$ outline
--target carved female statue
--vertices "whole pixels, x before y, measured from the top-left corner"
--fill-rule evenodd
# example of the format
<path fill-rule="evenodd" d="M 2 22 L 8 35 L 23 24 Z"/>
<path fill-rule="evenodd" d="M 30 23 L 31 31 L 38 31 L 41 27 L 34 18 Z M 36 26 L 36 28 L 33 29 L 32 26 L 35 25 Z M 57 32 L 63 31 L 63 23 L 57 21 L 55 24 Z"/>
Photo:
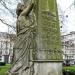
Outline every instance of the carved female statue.
<path fill-rule="evenodd" d="M 16 26 L 17 30 L 17 38 L 14 46 L 14 50 L 13 63 L 11 64 L 13 64 L 10 70 L 11 75 L 13 75 L 13 73 L 16 73 L 16 75 L 29 75 L 30 73 L 30 69 L 29 71 L 30 66 L 29 59 L 30 59 L 29 55 L 29 51 L 32 47 L 33 49 L 33 43 L 35 28 L 34 23 L 32 19 L 31 20 L 30 12 L 32 11 L 34 4 L 33 3 L 28 6 L 27 7 L 23 5 L 20 3 L 19 3 L 17 7 L 16 14 L 17 12 L 17 22 Z"/>

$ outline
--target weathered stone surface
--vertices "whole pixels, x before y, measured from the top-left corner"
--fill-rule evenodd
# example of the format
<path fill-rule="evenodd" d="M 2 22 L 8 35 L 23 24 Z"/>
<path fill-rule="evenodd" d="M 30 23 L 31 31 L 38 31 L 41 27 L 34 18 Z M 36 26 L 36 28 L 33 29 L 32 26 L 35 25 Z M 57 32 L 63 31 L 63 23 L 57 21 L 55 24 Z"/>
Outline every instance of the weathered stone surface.
<path fill-rule="evenodd" d="M 31 60 L 46 60 L 44 61 L 49 60 L 55 60 L 53 61 L 57 60 L 61 61 L 62 59 L 61 43 L 60 38 L 60 32 L 59 23 L 58 16 L 57 7 L 56 0 L 35 0 L 36 7 L 35 10 L 36 19 L 37 27 L 37 35 L 36 33 L 37 37 L 36 39 L 37 47 L 36 45 L 37 49 L 35 51 L 35 48 L 33 52 L 32 50 L 32 55 L 33 55 Z"/>
<path fill-rule="evenodd" d="M 56 62 L 52 63 L 54 62 L 50 63 L 52 62 L 47 62 L 39 63 L 35 62 L 37 63 L 34 63 L 34 74 L 32 75 L 62 75 L 62 69 L 61 71 L 62 67 L 62 64 L 60 62 L 58 63 L 59 62 L 55 63 Z"/>
<path fill-rule="evenodd" d="M 31 65 L 29 61 L 30 57 L 29 52 L 32 47 L 33 50 L 33 42 L 34 44 L 33 39 L 33 33 L 34 35 L 33 31 L 35 30 L 35 27 L 30 15 L 29 15 L 33 8 L 33 4 L 34 3 L 30 4 L 26 7 L 24 9 L 24 5 L 20 4 L 18 4 L 19 8 L 17 6 L 17 16 L 18 14 L 17 19 L 18 17 L 16 26 L 17 30 L 17 37 L 15 42 L 13 52 L 14 50 L 13 54 L 14 52 L 13 56 L 13 60 L 12 65 L 9 72 L 10 72 L 9 75 L 14 75 L 12 74 L 19 73 L 16 75 L 30 75 L 30 71 L 29 73 L 30 69 L 30 68 L 32 64 Z"/>

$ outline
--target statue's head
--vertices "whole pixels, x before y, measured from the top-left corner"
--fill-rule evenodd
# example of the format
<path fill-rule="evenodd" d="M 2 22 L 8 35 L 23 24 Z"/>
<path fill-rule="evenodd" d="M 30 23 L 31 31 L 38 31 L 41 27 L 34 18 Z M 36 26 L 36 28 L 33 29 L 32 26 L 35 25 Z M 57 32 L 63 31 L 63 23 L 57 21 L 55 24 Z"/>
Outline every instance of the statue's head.
<path fill-rule="evenodd" d="M 16 12 L 17 16 L 19 16 L 21 12 L 22 12 L 25 7 L 24 4 L 19 3 L 17 6 Z"/>

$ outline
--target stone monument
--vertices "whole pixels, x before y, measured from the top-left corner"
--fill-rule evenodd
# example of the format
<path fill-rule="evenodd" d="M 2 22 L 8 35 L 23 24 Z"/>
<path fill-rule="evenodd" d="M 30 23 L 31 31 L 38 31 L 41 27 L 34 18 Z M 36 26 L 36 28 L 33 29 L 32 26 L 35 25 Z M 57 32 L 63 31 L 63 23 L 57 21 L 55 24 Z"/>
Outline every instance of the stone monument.
<path fill-rule="evenodd" d="M 58 16 L 57 5 L 56 0 L 35 0 L 35 6 L 34 13 L 36 18 L 37 26 L 37 35 L 36 40 L 37 46 L 36 46 L 37 48 L 33 51 L 29 53 L 32 53 L 32 58 L 30 60 L 34 62 L 34 74 L 32 75 L 62 75 L 62 52 L 61 48 L 60 33 L 60 29 Z"/>
<path fill-rule="evenodd" d="M 62 52 L 61 47 L 60 34 L 60 30 L 58 16 L 57 5 L 56 0 L 30 0 L 32 1 L 28 0 L 22 0 L 25 2 L 21 2 L 24 4 L 19 4 L 17 8 L 17 13 L 18 17 L 17 22 L 17 37 L 14 47 L 14 52 L 13 59 L 14 57 L 12 65 L 9 71 L 9 75 L 62 75 Z"/>

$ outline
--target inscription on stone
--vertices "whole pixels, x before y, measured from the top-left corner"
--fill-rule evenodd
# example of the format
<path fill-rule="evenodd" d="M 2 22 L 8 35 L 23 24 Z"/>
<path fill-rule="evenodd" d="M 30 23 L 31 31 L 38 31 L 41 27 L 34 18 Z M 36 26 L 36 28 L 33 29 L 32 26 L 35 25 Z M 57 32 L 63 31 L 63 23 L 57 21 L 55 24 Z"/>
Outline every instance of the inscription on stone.
<path fill-rule="evenodd" d="M 61 60 L 62 56 L 60 55 L 62 54 L 61 50 L 60 37 L 60 33 L 58 20 L 57 16 L 56 16 L 52 13 L 49 11 L 44 10 L 46 11 L 40 11 L 40 22 L 41 22 L 39 26 L 38 27 L 38 31 L 39 35 L 38 33 L 39 37 L 38 36 L 39 40 L 37 40 L 43 42 L 38 44 L 40 44 L 40 47 L 38 47 L 38 50 L 34 51 L 33 54 L 33 60 L 46 60 L 44 61 L 49 60 Z"/>

